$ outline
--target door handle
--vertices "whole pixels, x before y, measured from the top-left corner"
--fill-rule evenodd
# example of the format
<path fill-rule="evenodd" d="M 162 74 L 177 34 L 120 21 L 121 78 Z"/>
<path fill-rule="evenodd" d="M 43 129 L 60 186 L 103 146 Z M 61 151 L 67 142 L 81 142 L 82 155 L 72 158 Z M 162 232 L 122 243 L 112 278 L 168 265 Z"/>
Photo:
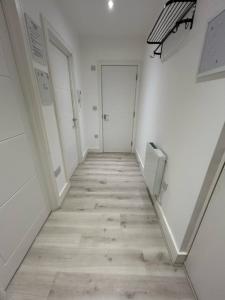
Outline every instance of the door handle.
<path fill-rule="evenodd" d="M 104 121 L 109 121 L 109 115 L 108 114 L 104 114 L 103 119 L 104 117 Z"/>
<path fill-rule="evenodd" d="M 77 118 L 74 118 L 72 119 L 73 123 L 73 128 L 77 128 L 77 124 L 78 120 Z"/>

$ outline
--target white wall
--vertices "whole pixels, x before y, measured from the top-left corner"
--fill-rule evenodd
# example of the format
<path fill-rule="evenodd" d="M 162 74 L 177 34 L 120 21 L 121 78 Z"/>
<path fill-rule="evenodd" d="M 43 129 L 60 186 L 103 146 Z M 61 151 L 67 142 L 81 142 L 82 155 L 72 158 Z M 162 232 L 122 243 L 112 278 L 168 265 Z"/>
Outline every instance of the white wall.
<path fill-rule="evenodd" d="M 168 162 L 165 179 L 168 184 L 168 190 L 161 196 L 162 208 L 179 250 L 181 248 L 182 242 L 200 191 L 201 186 L 225 119 L 225 79 L 221 79 L 199 83 L 195 81 L 208 19 L 213 17 L 225 7 L 225 0 L 198 0 L 194 29 L 185 33 L 182 31 L 171 38 L 165 50 L 169 56 L 163 63 L 157 58 L 149 59 L 152 52 L 149 46 L 146 49 L 138 117 L 138 126 L 136 140 L 136 151 L 144 163 L 145 155 L 145 149 L 147 141 L 153 141 L 168 154 Z M 170 45 L 178 44 L 177 50 Z"/>
<path fill-rule="evenodd" d="M 93 111 L 93 106 L 98 106 L 99 96 L 99 84 L 97 76 L 97 71 L 91 71 L 91 65 L 97 65 L 99 61 L 108 61 L 138 60 L 142 61 L 144 52 L 143 39 L 139 38 L 134 39 L 118 38 L 120 39 L 112 38 L 108 39 L 99 37 L 92 38 L 88 37 L 83 37 L 81 40 L 82 74 L 83 97 L 83 102 L 85 110 L 85 114 L 86 134 L 87 138 L 86 142 L 88 149 L 99 150 L 99 138 L 95 139 L 94 134 L 100 135 L 99 129 L 100 123 L 98 111 Z"/>
<path fill-rule="evenodd" d="M 76 88 L 81 90 L 80 67 L 80 53 L 78 36 L 74 30 L 70 25 L 67 20 L 62 13 L 56 2 L 53 0 L 20 0 L 24 11 L 36 22 L 40 25 L 40 14 L 44 14 L 43 15 L 50 23 L 54 28 L 63 38 L 73 52 L 75 71 L 74 69 Z M 54 170 L 60 165 L 62 171 L 57 180 L 57 185 L 60 193 L 63 189 L 66 183 L 66 180 L 63 168 L 62 153 L 60 148 L 59 139 L 59 134 L 57 130 L 56 118 L 54 112 L 53 105 L 47 107 L 43 107 L 44 118 L 45 120 L 47 133 L 49 141 L 51 154 Z M 83 113 L 82 108 L 79 108 L 80 125 L 81 135 L 81 141 L 82 153 L 85 149 L 84 138 Z"/>

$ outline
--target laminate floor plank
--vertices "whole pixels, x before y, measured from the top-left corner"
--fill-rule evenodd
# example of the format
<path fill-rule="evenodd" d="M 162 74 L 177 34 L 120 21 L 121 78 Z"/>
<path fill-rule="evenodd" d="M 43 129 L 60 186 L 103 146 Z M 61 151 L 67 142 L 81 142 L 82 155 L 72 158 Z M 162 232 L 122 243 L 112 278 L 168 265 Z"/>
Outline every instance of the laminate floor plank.
<path fill-rule="evenodd" d="M 74 274 L 58 273 L 49 295 L 48 300 L 58 300 L 62 299 L 69 300 L 75 299 L 80 300 L 123 300 L 131 299 L 138 300 L 177 300 L 175 299 L 184 300 L 189 300 L 193 299 L 189 289 L 182 278 L 168 278 L 166 277 L 160 278 L 152 276 L 137 276 L 133 275 L 123 276 L 108 275 Z"/>
<path fill-rule="evenodd" d="M 110 182 L 105 179 L 99 180 L 96 179 L 88 180 L 87 179 L 78 177 L 77 180 L 72 180 L 71 183 L 71 188 L 76 188 L 76 192 L 79 192 L 79 188 L 84 190 L 82 191 L 85 192 L 95 192 L 99 193 L 102 191 L 106 192 L 109 191 L 113 194 L 114 193 L 122 193 L 126 192 L 131 195 L 134 193 L 139 193 L 141 192 L 146 194 L 147 192 L 146 188 L 143 182 L 138 182 L 122 181 L 124 182 L 118 181 L 120 180 Z M 70 190 L 73 191 L 72 189 Z"/>
<path fill-rule="evenodd" d="M 8 300 L 125 300 L 129 299 L 140 300 L 195 300 L 182 267 L 174 267 L 171 263 L 170 257 L 161 232 L 160 226 L 135 157 L 133 154 L 111 153 L 93 153 L 88 155 L 86 159 L 77 169 L 71 179 L 71 187 L 61 208 L 51 214 L 30 249 L 8 288 Z"/>
<path fill-rule="evenodd" d="M 97 195 L 94 200 L 94 198 L 75 197 L 68 196 L 63 205 L 63 211 L 81 211 L 98 212 L 111 213 L 109 212 L 118 213 L 130 213 L 143 214 L 147 212 L 152 213 L 152 205 L 149 200 L 145 200 L 141 199 L 130 200 L 129 198 L 125 199 L 116 200 L 109 197 L 107 198 L 101 198 L 99 199 Z"/>
<path fill-rule="evenodd" d="M 47 300 L 50 291 L 54 280 L 57 273 L 38 271 L 34 268 L 28 272 L 19 269 L 16 275 L 11 282 L 8 288 L 7 293 L 8 299 L 19 300 Z"/>

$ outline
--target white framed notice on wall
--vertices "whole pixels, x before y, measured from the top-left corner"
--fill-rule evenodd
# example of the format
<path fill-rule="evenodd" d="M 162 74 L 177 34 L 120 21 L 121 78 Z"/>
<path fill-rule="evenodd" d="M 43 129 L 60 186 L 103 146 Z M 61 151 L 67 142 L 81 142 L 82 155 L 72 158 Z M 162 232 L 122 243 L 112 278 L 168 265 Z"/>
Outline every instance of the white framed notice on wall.
<path fill-rule="evenodd" d="M 42 65 L 46 65 L 46 60 L 45 47 L 42 29 L 41 30 L 41 26 L 37 25 L 30 17 L 29 15 L 25 13 L 25 17 L 27 30 L 30 46 L 33 60 L 38 63 Z"/>
<path fill-rule="evenodd" d="M 49 77 L 48 73 L 45 72 L 41 70 L 37 69 L 35 69 L 36 79 L 37 77 L 38 86 L 42 103 L 43 106 L 50 106 L 52 103 L 52 99 L 50 91 L 49 81 Z"/>
<path fill-rule="evenodd" d="M 198 74 L 198 78 L 201 79 L 207 78 L 210 79 L 214 79 L 218 78 L 225 77 L 225 10 L 224 10 L 211 20 L 208 23 L 202 54 L 199 67 Z"/>

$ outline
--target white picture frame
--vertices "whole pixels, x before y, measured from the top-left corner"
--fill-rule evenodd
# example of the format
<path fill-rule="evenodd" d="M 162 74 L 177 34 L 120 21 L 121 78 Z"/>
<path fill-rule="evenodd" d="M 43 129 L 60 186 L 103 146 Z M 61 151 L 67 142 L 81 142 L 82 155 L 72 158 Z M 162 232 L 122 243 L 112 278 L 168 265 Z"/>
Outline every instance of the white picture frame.
<path fill-rule="evenodd" d="M 208 21 L 207 27 L 205 35 L 203 47 L 198 69 L 197 78 L 198 81 L 212 80 L 225 77 L 225 38 L 224 40 L 225 32 L 225 26 L 222 26 L 222 24 L 225 25 L 225 9 L 218 14 L 214 17 Z M 218 25 L 221 24 L 221 26 Z"/>

